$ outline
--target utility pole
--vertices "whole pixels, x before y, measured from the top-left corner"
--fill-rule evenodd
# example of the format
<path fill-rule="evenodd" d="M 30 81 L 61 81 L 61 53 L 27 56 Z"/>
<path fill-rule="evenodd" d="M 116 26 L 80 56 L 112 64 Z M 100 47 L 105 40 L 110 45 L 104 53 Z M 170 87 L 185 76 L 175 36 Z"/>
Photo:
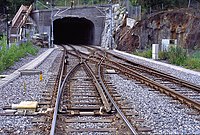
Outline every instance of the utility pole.
<path fill-rule="evenodd" d="M 191 0 L 189 0 L 188 3 L 188 9 L 190 6 Z"/>
<path fill-rule="evenodd" d="M 51 9 L 51 32 L 50 36 L 51 34 L 50 39 L 50 47 L 54 47 L 53 42 L 54 39 L 53 34 L 53 7 L 54 3 L 53 0 L 51 0 L 51 7 L 50 5 Z"/>
<path fill-rule="evenodd" d="M 112 17 L 113 19 L 112 15 L 113 17 L 112 12 L 112 3 L 111 1 L 110 10 L 110 21 L 111 19 L 110 26 L 110 49 L 113 49 L 112 42 L 112 24 L 113 20 Z"/>
<path fill-rule="evenodd" d="M 6 14 L 7 28 L 7 50 L 9 47 L 9 26 L 8 13 L 8 7 L 6 5 Z"/>
<path fill-rule="evenodd" d="M 8 11 L 8 5 L 7 0 L 4 0 L 5 5 L 4 10 L 4 11 L 6 15 L 6 26 L 7 40 L 7 47 L 6 45 L 7 49 L 9 49 L 9 20 L 8 16 L 9 18 L 8 14 L 9 16 Z"/>
<path fill-rule="evenodd" d="M 36 11 L 37 9 L 37 0 L 34 0 L 34 3 L 35 7 L 34 7 Z"/>

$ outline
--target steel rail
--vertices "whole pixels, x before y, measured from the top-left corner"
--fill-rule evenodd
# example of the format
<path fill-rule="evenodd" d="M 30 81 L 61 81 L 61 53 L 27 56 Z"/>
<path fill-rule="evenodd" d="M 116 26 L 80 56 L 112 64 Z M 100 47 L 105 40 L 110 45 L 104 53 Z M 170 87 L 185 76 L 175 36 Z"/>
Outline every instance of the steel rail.
<path fill-rule="evenodd" d="M 76 70 L 77 70 L 79 66 L 83 63 L 87 63 L 85 62 L 83 62 L 83 60 L 80 54 L 80 51 L 76 50 L 73 46 L 69 45 L 70 47 L 74 49 L 74 50 L 77 54 L 76 56 L 80 58 L 81 59 L 80 63 L 76 65 L 71 69 L 70 70 L 65 77 L 61 85 L 62 74 L 60 80 L 57 94 L 56 103 L 54 108 L 54 112 L 53 117 L 51 128 L 50 135 L 54 135 L 56 126 L 57 117 L 59 106 L 60 101 L 61 97 L 64 87 L 64 86 L 66 82 L 75 71 Z M 103 102 L 107 104 L 105 108 L 108 111 L 112 110 L 111 109 L 107 100 L 105 100 L 106 96 L 105 98 L 105 94 L 104 97 L 102 100 Z M 95 79 L 96 79 L 96 83 L 94 83 L 99 85 L 95 87 L 98 87 L 100 88 L 98 88 L 96 89 L 102 88 L 100 87 L 99 87 L 101 85 L 99 84 L 98 83 L 98 82 L 95 76 L 94 74 L 93 77 Z M 63 67 L 62 67 L 64 70 L 64 60 L 63 63 Z M 89 66 L 87 68 L 89 72 L 89 68 L 88 68 Z M 92 72 L 91 70 L 91 74 L 92 76 Z M 102 95 L 101 93 L 100 95 Z M 63 74 L 63 71 L 62 72 Z"/>
<path fill-rule="evenodd" d="M 61 68 L 59 72 L 60 76 L 59 78 L 58 87 L 57 88 L 59 89 L 61 85 L 62 81 L 62 77 L 64 70 L 65 62 L 64 58 L 65 60 L 66 53 L 65 55 L 66 49 L 65 47 L 61 45 L 62 46 L 64 50 L 62 60 L 62 64 Z M 54 120 L 55 122 L 55 118 L 53 114 L 53 117 L 52 124 Z M 51 128 L 50 134 L 52 131 L 53 130 L 55 130 Z M 56 112 L 55 111 L 54 109 L 54 112 L 55 113 L 58 113 Z M 56 104 L 55 107 L 56 109 Z"/>
<path fill-rule="evenodd" d="M 190 107 L 192 107 L 198 110 L 200 110 L 200 103 L 189 98 L 175 91 L 174 90 L 160 84 L 144 76 L 133 70 L 128 68 L 121 63 L 118 63 L 109 59 L 106 59 L 115 65 L 117 66 L 115 67 L 111 64 L 109 64 L 103 63 L 107 66 L 111 67 L 127 74 L 130 76 L 134 76 L 138 79 L 138 78 L 142 79 L 140 80 L 143 84 L 145 81 L 145 84 L 158 90 L 174 98 L 178 99 L 181 103 L 185 103 Z M 148 70 L 152 70 L 151 73 L 165 77 L 170 81 L 176 83 L 180 84 L 181 85 L 194 90 L 198 92 L 200 92 L 200 88 L 198 85 L 192 84 L 186 81 L 180 79 L 173 76 L 168 75 L 159 71 L 156 74 L 157 70 L 151 68 L 138 64 L 139 65 L 143 67 L 148 69 Z M 131 63 L 136 64 L 128 60 L 124 59 L 120 57 L 119 58 L 125 61 L 129 61 Z M 106 52 L 109 54 L 113 56 L 117 56 L 109 52 Z M 96 49 L 103 52 L 101 49 L 97 48 Z M 121 69 L 125 69 L 127 71 L 125 71 Z M 142 70 L 145 70 L 146 72 L 148 71 L 144 69 Z M 141 67 L 140 69 L 142 69 Z"/>
<path fill-rule="evenodd" d="M 110 94 L 107 89 L 102 79 L 101 74 L 101 65 L 105 58 L 101 60 L 98 65 L 98 72 L 99 80 L 101 84 L 101 85 L 106 93 L 109 99 L 119 114 L 123 120 L 129 128 L 132 134 L 137 135 L 138 134 L 135 129 L 132 125 L 128 120 L 126 117 L 119 108 Z"/>
<path fill-rule="evenodd" d="M 148 70 L 151 70 L 151 73 L 157 75 L 158 75 L 165 78 L 167 80 L 174 82 L 174 83 L 182 85 L 186 87 L 194 90 L 198 92 L 200 92 L 200 86 L 190 82 L 188 82 L 184 80 L 183 80 L 171 75 L 166 74 L 168 73 L 164 73 L 162 72 L 157 70 L 150 67 L 148 67 L 138 63 L 134 63 L 134 62 L 122 57 L 107 51 L 106 52 L 106 53 L 112 56 L 125 61 L 129 63 L 140 67 L 140 69 L 146 72 L 148 72 Z M 100 51 L 103 51 L 99 48 L 95 47 L 94 48 Z M 88 46 L 87 48 L 89 48 Z M 110 59 L 109 61 L 111 61 Z"/>
<path fill-rule="evenodd" d="M 94 79 L 95 85 L 99 93 L 101 98 L 104 105 L 104 107 L 106 111 L 106 112 L 110 112 L 111 111 L 111 107 L 107 99 L 105 93 L 104 95 L 104 91 L 101 86 L 93 72 L 89 66 L 86 62 L 83 62 L 83 63 L 88 71 L 89 74 L 90 72 L 91 77 Z"/>
<path fill-rule="evenodd" d="M 113 64 L 109 64 L 103 63 L 103 64 L 109 67 L 113 68 L 126 74 L 130 76 L 129 77 L 133 76 L 134 77 L 141 82 L 144 83 L 149 86 L 152 87 L 157 90 L 161 91 L 161 92 L 166 94 L 167 95 L 177 99 L 182 103 L 186 103 L 189 107 L 192 107 L 198 110 L 200 110 L 200 103 L 189 98 L 175 91 L 174 90 L 160 84 L 144 76 L 133 70 L 128 68 L 122 64 L 120 63 L 118 63 L 114 61 L 107 59 L 110 63 L 112 63 Z M 184 85 L 186 87 L 191 84 L 188 83 Z M 183 82 L 179 84 L 181 84 L 185 81 L 181 80 Z M 193 86 L 197 88 L 199 87 L 197 86 Z M 153 71 L 153 72 L 157 72 L 155 71 L 157 70 Z M 172 76 L 170 77 L 172 77 L 171 79 L 174 77 Z M 191 89 L 194 87 L 190 87 Z M 115 65 L 117 66 L 112 66 Z M 101 49 L 100 51 L 102 51 Z M 123 70 L 124 69 L 126 70 Z"/>
<path fill-rule="evenodd" d="M 174 76 L 170 75 L 167 74 L 162 72 L 149 67 L 147 67 L 141 64 L 132 62 L 132 61 L 126 59 L 116 55 L 109 52 L 106 52 L 110 55 L 113 56 L 122 60 L 127 61 L 127 62 L 137 66 L 140 66 L 140 69 L 144 71 L 149 72 L 146 70 L 151 70 L 151 73 L 157 75 L 158 75 L 165 78 L 166 79 L 170 81 L 172 81 L 176 83 L 178 83 L 184 86 L 194 90 L 198 92 L 200 92 L 200 86 L 190 82 L 188 82 L 184 80 L 178 78 Z"/>
<path fill-rule="evenodd" d="M 117 66 L 116 67 L 112 65 L 108 65 L 107 63 L 107 66 L 109 66 L 124 73 L 125 74 L 129 75 L 129 77 L 133 76 L 137 80 L 143 83 L 144 83 L 149 86 L 166 94 L 172 97 L 177 99 L 183 103 L 185 103 L 189 105 L 189 106 L 198 109 L 196 110 L 200 110 L 200 103 L 193 100 L 173 90 L 165 86 L 161 85 L 158 83 L 150 79 L 149 78 L 142 75 L 135 71 L 132 71 L 134 70 L 128 68 L 121 64 L 114 62 L 112 62 L 112 63 Z"/>
<path fill-rule="evenodd" d="M 76 69 L 82 64 L 80 63 L 76 65 L 71 69 L 70 70 L 66 76 L 65 77 L 62 83 L 61 87 L 59 87 L 57 96 L 56 101 L 56 106 L 55 104 L 53 119 L 51 127 L 50 135 L 54 135 L 55 130 L 56 126 L 57 117 L 59 106 L 60 101 L 61 97 L 64 87 L 65 83 Z"/>

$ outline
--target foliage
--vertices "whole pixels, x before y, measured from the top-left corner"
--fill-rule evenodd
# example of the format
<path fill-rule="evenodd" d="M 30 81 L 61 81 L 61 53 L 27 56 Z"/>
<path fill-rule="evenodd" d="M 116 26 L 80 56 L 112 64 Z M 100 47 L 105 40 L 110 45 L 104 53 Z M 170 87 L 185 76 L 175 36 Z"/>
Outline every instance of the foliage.
<path fill-rule="evenodd" d="M 179 46 L 175 47 L 170 47 L 169 51 L 168 52 L 168 59 L 170 63 L 177 65 L 183 65 L 187 58 L 187 54 L 185 50 L 181 47 L 177 47 Z"/>
<path fill-rule="evenodd" d="M 168 53 L 167 52 L 159 51 L 158 53 L 158 57 L 163 60 L 166 60 L 168 57 Z"/>
<path fill-rule="evenodd" d="M 138 5 L 142 5 L 143 8 L 149 8 L 154 6 L 163 4 L 164 6 L 177 7 L 181 7 L 188 4 L 189 0 L 130 0 L 130 1 L 133 5 L 140 4 Z M 8 6 L 9 8 L 9 14 L 10 14 L 14 15 L 18 10 L 22 3 L 24 5 L 29 5 L 33 3 L 33 2 L 37 0 L 0 0 L 0 11 L 1 13 L 4 12 L 3 7 Z M 82 5 L 99 4 L 108 3 L 110 0 L 74 0 L 75 4 L 76 5 L 80 4 Z M 55 5 L 57 6 L 61 6 L 70 5 L 71 0 L 52 0 Z M 47 2 L 51 3 L 51 0 L 38 0 L 42 3 L 45 4 Z M 113 3 L 118 2 L 118 0 L 111 0 Z M 122 4 L 125 0 L 120 0 Z M 197 1 L 200 2 L 200 0 Z"/>
<path fill-rule="evenodd" d="M 137 51 L 132 54 L 136 55 L 147 58 L 152 58 L 152 50 L 150 49 L 142 51 Z"/>
<path fill-rule="evenodd" d="M 3 37 L 0 41 L 1 50 L 0 51 L 0 72 L 1 72 L 7 68 L 11 66 L 17 61 L 21 58 L 24 57 L 29 54 L 34 55 L 38 52 L 38 49 L 34 47 L 33 46 L 31 42 L 29 42 L 22 44 L 18 46 L 16 44 L 12 44 L 10 48 L 8 50 L 6 47 L 6 39 Z"/>
<path fill-rule="evenodd" d="M 200 71 L 200 51 L 198 51 L 192 54 L 192 55 L 188 57 L 184 64 L 185 67 L 191 69 L 195 69 L 199 71 Z"/>
<path fill-rule="evenodd" d="M 189 69 L 192 69 L 200 71 L 200 51 L 196 51 L 196 52 L 189 56 L 188 54 L 187 56 L 186 50 L 180 47 L 171 47 L 168 52 L 159 52 L 159 59 L 169 60 L 168 61 L 169 63 L 174 64 L 180 66 L 182 66 Z M 144 50 L 146 51 L 134 52 L 134 54 L 142 57 L 151 58 L 151 52 L 152 54 L 151 50 Z"/>
<path fill-rule="evenodd" d="M 184 66 L 185 67 L 190 69 L 194 69 L 200 71 L 200 59 L 198 58 L 189 58 L 185 61 Z"/>
<path fill-rule="evenodd" d="M 199 50 L 195 52 L 192 54 L 193 59 L 194 58 L 200 59 L 200 51 Z"/>
<path fill-rule="evenodd" d="M 160 4 L 166 5 L 170 5 L 172 7 L 179 7 L 183 5 L 187 5 L 189 1 L 187 0 L 138 0 L 138 3 L 144 7 L 148 8 L 151 7 L 152 7 L 156 5 L 162 5 Z"/>
<path fill-rule="evenodd" d="M 35 1 L 33 0 L 0 0 L 0 9 L 1 13 L 4 12 L 5 12 L 5 7 L 8 7 L 8 13 L 12 15 L 11 18 L 13 15 L 14 14 L 18 11 L 19 7 L 23 4 L 24 5 L 29 5 Z"/>

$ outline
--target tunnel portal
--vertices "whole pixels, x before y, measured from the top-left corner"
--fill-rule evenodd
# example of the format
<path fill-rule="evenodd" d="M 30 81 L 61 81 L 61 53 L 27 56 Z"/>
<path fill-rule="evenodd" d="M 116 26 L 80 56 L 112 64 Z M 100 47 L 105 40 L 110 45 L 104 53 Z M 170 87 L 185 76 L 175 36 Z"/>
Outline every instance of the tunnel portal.
<path fill-rule="evenodd" d="M 85 18 L 71 17 L 66 17 L 64 18 L 55 20 L 53 23 L 54 27 L 53 31 L 54 37 L 54 44 L 68 44 L 85 45 L 90 45 L 94 44 L 94 34 L 95 30 L 94 25 L 91 21 Z"/>

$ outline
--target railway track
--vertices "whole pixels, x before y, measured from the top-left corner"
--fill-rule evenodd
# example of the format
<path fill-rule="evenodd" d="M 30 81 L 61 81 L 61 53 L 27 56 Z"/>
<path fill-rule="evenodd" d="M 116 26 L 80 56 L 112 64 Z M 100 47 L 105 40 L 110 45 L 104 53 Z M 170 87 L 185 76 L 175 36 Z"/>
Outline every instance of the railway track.
<path fill-rule="evenodd" d="M 110 82 L 103 79 L 106 72 L 102 64 L 105 59 L 106 54 L 100 60 L 93 62 L 87 61 L 93 55 L 94 51 L 88 51 L 87 55 L 83 55 L 71 45 L 68 45 L 67 56 L 67 65 L 64 69 L 68 71 L 64 76 L 57 97 L 56 106 L 54 112 L 54 116 L 51 129 L 51 134 L 74 134 L 83 133 L 87 134 L 91 133 L 95 134 L 127 134 L 150 133 L 151 129 L 147 127 L 138 127 L 137 124 L 145 120 L 136 118 L 139 114 L 133 110 L 135 109 L 128 106 L 124 99 L 119 96 Z M 68 65 L 70 65 L 70 69 L 68 69 Z M 74 64 L 74 58 L 76 62 Z"/>
<path fill-rule="evenodd" d="M 108 52 L 107 54 L 107 58 L 104 64 L 108 67 L 112 68 L 133 79 L 138 81 L 142 84 L 144 84 L 167 95 L 173 97 L 171 98 L 176 99 L 190 107 L 200 110 L 200 86 L 191 83 L 180 79 L 162 72 L 156 70 L 137 63 L 135 63 L 126 59 L 113 54 Z M 96 52 L 97 55 L 95 57 L 99 59 L 102 55 L 103 54 L 102 50 L 95 48 L 96 49 L 93 48 L 85 47 Z"/>
<path fill-rule="evenodd" d="M 177 100 L 181 103 L 185 104 L 191 108 L 193 108 L 199 111 L 200 110 L 199 95 L 199 86 L 166 74 L 142 65 L 130 61 L 100 49 L 89 47 L 84 47 L 84 51 L 81 51 L 81 46 L 77 51 L 74 46 L 71 52 L 70 50 L 67 54 L 79 59 L 79 63 L 75 64 L 77 73 L 72 73 L 71 77 L 66 84 L 65 90 L 62 95 L 65 102 L 62 102 L 58 117 L 60 128 L 56 127 L 56 133 L 61 134 L 67 133 L 71 134 L 81 132 L 88 134 L 89 133 L 98 133 L 115 134 L 121 133 L 128 134 L 147 133 L 151 133 L 152 129 L 142 124 L 145 120 L 139 117 L 137 112 L 135 108 L 130 107 L 126 101 L 115 91 L 115 87 L 110 83 L 109 78 L 105 73 L 109 74 L 108 72 L 118 73 L 129 78 L 134 80 L 137 84 L 143 87 L 149 87 L 149 90 L 158 91 L 162 94 L 172 97 L 172 99 Z M 94 82 L 94 78 L 90 78 L 91 76 L 95 76 L 103 92 L 105 98 L 104 100 L 100 95 L 98 90 L 94 91 L 98 87 L 91 83 Z M 134 132 L 129 129 L 129 124 L 133 128 Z M 126 120 L 122 120 L 124 115 L 128 122 L 126 124 Z M 73 128 L 75 124 L 80 125 L 74 129 Z M 107 99 L 107 107 L 105 103 L 105 99 Z M 123 127 L 118 125 L 119 122 Z M 120 112 L 121 112 L 123 116 L 120 116 Z M 109 108 L 111 109 L 106 110 L 105 108 Z M 87 90 L 89 86 L 90 90 Z M 82 106 L 85 109 L 81 109 Z M 91 125 L 87 123 L 92 123 Z M 100 127 L 97 125 L 101 125 Z M 118 108 L 119 110 L 115 109 Z"/>

